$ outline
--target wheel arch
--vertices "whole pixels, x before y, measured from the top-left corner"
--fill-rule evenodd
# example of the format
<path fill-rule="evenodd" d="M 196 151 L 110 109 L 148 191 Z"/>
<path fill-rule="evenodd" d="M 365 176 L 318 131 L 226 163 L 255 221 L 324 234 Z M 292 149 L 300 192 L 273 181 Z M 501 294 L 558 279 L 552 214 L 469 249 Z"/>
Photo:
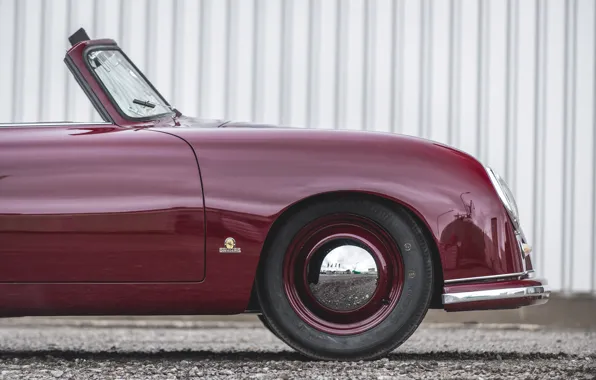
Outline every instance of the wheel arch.
<path fill-rule="evenodd" d="M 442 297 L 444 282 L 442 265 L 438 245 L 427 222 L 419 212 L 410 205 L 404 203 L 397 199 L 394 199 L 381 194 L 358 191 L 333 191 L 313 195 L 300 200 L 289 206 L 281 212 L 272 225 L 268 232 L 260 255 L 250 300 L 247 309 L 249 311 L 260 311 L 260 306 L 256 294 L 255 284 L 260 272 L 262 265 L 266 258 L 266 254 L 272 242 L 274 237 L 284 223 L 290 219 L 297 211 L 315 203 L 330 201 L 339 197 L 348 197 L 358 199 L 367 199 L 384 204 L 392 208 L 399 207 L 406 211 L 416 222 L 423 233 L 428 243 L 431 250 L 433 261 L 433 271 L 434 277 L 433 294 L 431 299 L 430 308 L 437 309 L 443 309 Z"/>

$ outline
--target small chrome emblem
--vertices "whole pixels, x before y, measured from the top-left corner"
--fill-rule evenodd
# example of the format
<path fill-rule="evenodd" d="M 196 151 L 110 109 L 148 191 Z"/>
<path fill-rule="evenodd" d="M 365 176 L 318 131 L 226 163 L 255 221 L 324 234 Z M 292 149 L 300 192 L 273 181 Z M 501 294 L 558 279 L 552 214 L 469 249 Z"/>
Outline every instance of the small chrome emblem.
<path fill-rule="evenodd" d="M 236 242 L 234 238 L 230 237 L 229 237 L 225 239 L 224 243 L 224 247 L 219 248 L 219 252 L 222 253 L 241 253 L 241 249 L 237 247 L 236 246 Z"/>

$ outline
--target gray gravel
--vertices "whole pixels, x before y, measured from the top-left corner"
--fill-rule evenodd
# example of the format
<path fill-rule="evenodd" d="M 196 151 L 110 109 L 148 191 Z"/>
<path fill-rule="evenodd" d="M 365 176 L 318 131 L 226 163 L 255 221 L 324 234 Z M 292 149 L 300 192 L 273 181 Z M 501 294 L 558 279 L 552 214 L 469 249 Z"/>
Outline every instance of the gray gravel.
<path fill-rule="evenodd" d="M 146 321 L 26 319 L 0 319 L 0 379 L 194 379 L 205 378 L 228 379 L 327 379 L 335 378 L 414 379 L 534 379 L 544 378 L 571 379 L 596 379 L 596 332 L 569 330 L 553 331 L 535 326 L 464 325 L 425 324 L 402 346 L 385 359 L 368 362 L 345 363 L 308 361 L 297 354 L 258 324 L 247 322 L 226 323 L 155 320 Z"/>

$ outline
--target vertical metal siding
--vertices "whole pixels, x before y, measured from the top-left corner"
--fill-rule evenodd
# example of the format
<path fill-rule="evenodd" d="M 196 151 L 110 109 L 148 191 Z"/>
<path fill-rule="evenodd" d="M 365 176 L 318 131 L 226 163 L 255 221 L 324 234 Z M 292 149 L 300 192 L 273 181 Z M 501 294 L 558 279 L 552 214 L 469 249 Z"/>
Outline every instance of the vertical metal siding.
<path fill-rule="evenodd" d="M 596 3 L 592 0 L 453 0 L 447 1 L 409 0 L 0 0 L 0 121 L 78 120 L 86 121 L 99 119 L 61 61 L 70 32 L 83 25 L 93 37 L 114 37 L 170 101 L 186 114 L 323 128 L 367 129 L 417 135 L 454 145 L 472 154 L 504 175 L 517 197 L 523 226 L 535 249 L 533 255 L 538 272 L 547 277 L 554 290 L 596 294 L 596 123 Z"/>

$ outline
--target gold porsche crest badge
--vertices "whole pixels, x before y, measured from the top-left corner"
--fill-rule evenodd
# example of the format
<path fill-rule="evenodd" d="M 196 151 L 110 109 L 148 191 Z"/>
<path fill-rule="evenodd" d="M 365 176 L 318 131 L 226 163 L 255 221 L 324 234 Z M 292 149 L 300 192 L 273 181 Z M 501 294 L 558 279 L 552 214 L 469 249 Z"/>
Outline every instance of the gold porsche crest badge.
<path fill-rule="evenodd" d="M 220 248 L 219 251 L 221 253 L 241 253 L 241 249 L 236 247 L 236 243 L 234 238 L 230 237 L 229 237 L 225 239 L 224 243 L 224 247 Z"/>

